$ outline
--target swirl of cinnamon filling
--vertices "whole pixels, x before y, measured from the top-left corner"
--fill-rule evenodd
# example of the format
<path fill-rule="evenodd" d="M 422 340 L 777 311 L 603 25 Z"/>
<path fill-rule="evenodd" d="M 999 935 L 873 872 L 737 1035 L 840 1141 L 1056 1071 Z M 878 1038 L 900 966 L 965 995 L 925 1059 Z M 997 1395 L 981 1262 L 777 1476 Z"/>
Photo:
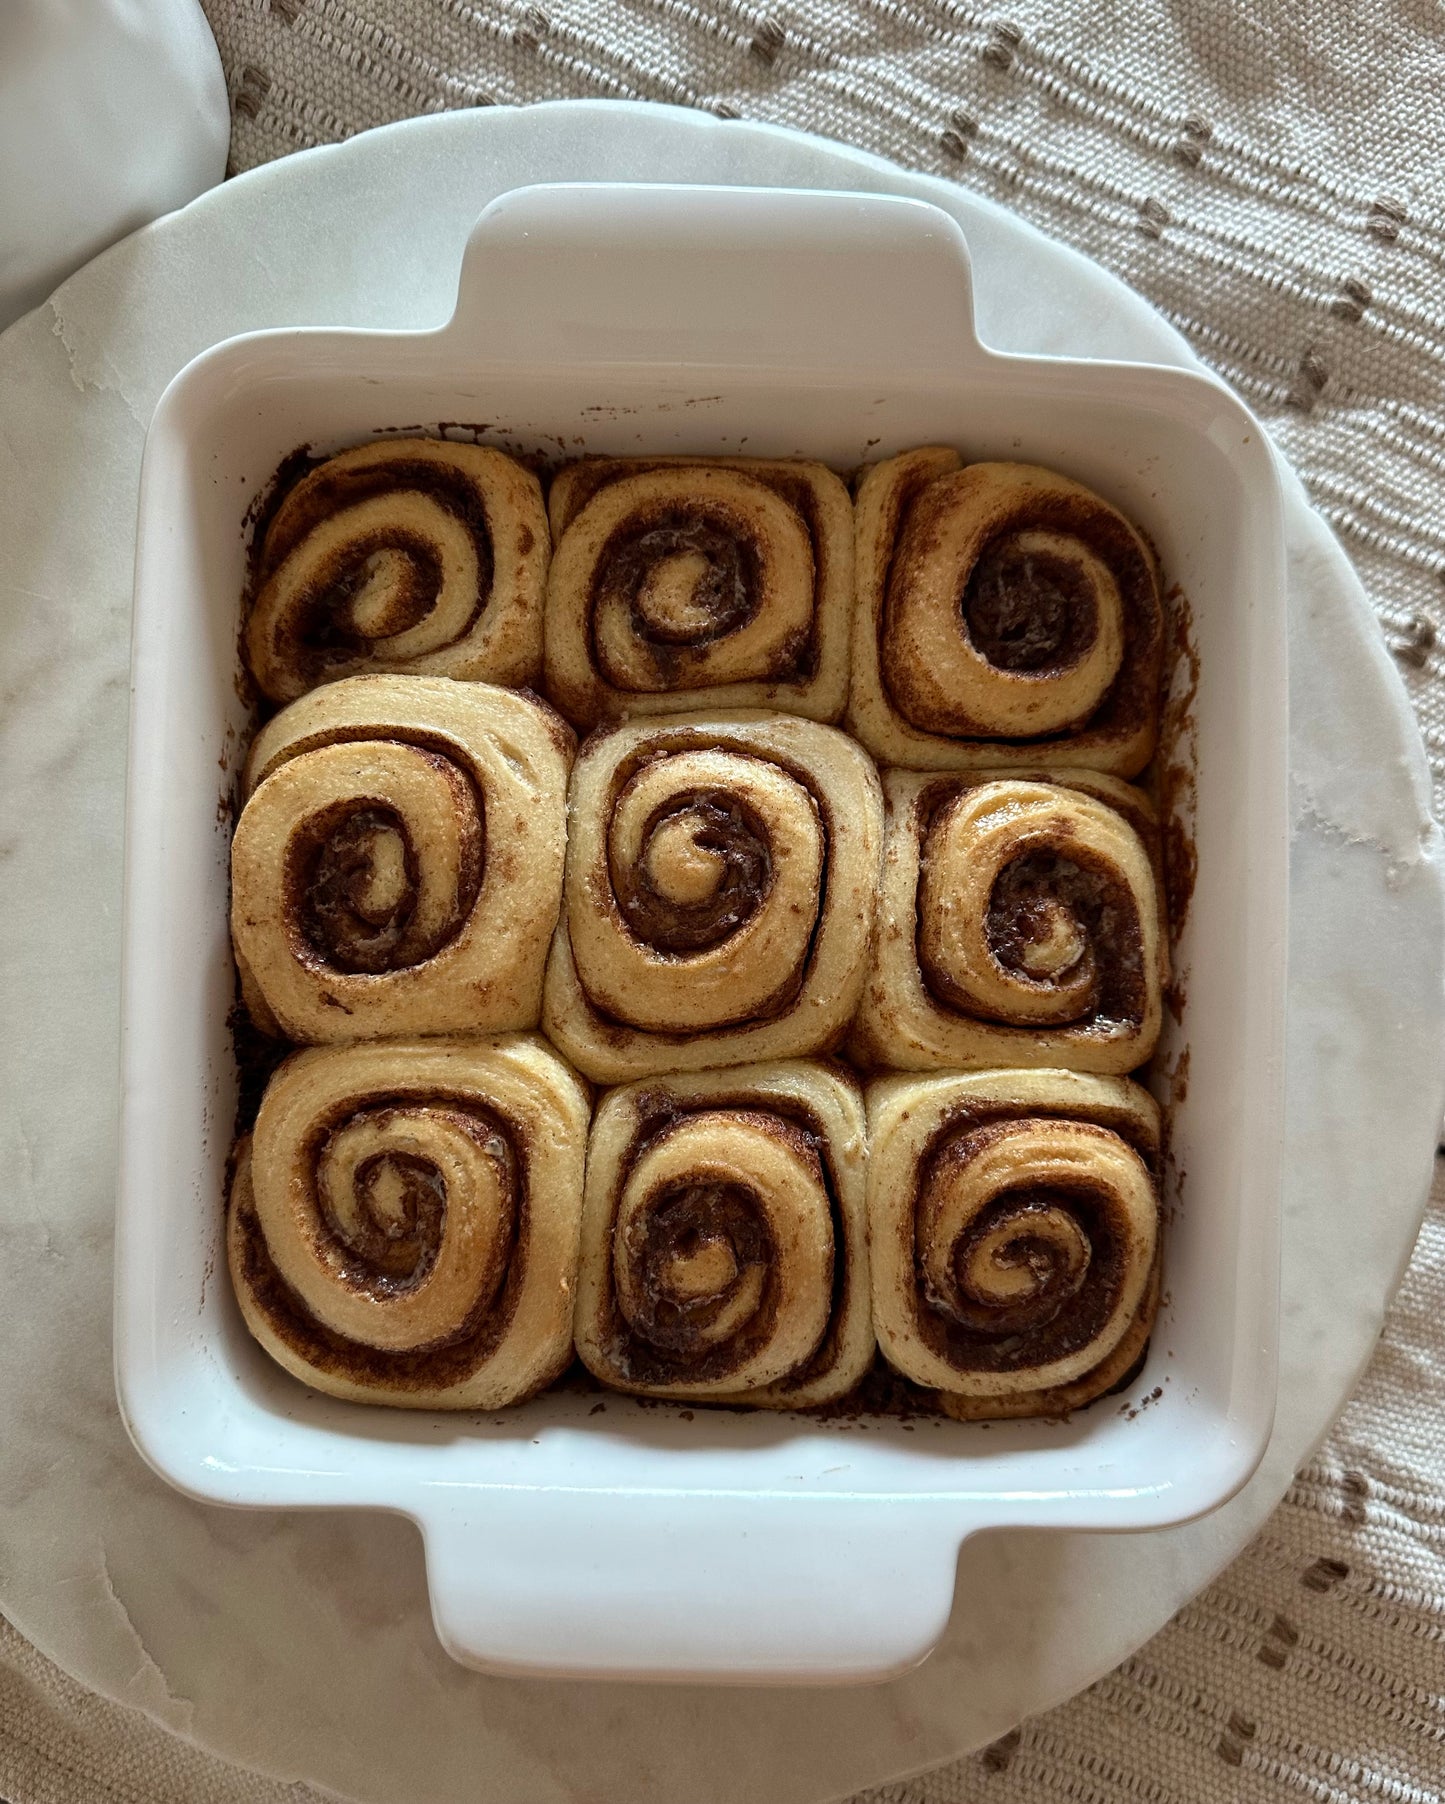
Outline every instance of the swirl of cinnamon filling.
<path fill-rule="evenodd" d="M 820 464 L 741 459 L 590 460 L 568 467 L 555 479 L 549 504 L 556 549 L 547 585 L 546 678 L 549 698 L 580 727 L 634 713 L 666 713 L 712 706 L 774 705 L 811 718 L 837 719 L 845 699 L 852 567 L 852 509 L 842 481 Z"/>
<path fill-rule="evenodd" d="M 864 1125 L 857 1088 L 828 1070 L 799 1062 L 631 1085 L 608 1096 L 598 1112 L 590 1145 L 576 1332 L 578 1351 L 595 1375 L 616 1389 L 783 1408 L 833 1400 L 855 1386 L 872 1356 L 862 1195 Z"/>
<path fill-rule="evenodd" d="M 1119 511 L 1078 483 L 1037 466 L 1007 463 L 960 464 L 953 452 L 927 449 L 876 465 L 863 480 L 858 500 L 858 638 L 850 718 L 857 736 L 885 762 L 939 770 L 1018 765 L 1038 758 L 1130 776 L 1148 762 L 1157 729 L 1162 648 L 1162 608 L 1153 553 Z"/>
<path fill-rule="evenodd" d="M 837 1040 L 856 1004 L 876 885 L 880 816 L 876 777 L 864 756 L 839 733 L 798 719 L 742 713 L 621 727 L 591 740 L 578 762 L 571 797 L 564 926 L 555 940 L 543 1001 L 548 1034 L 586 1073 L 600 1081 L 812 1052 Z"/>
<path fill-rule="evenodd" d="M 827 835 L 808 787 L 774 764 L 721 750 L 696 750 L 653 760 L 628 779 L 616 797 L 607 831 L 607 861 L 613 899 L 627 931 L 617 934 L 613 917 L 587 907 L 569 917 L 574 953 L 590 973 L 591 996 L 608 1014 L 648 1029 L 709 1029 L 776 1013 L 801 981 L 820 896 Z"/>
<path fill-rule="evenodd" d="M 870 1062 L 908 1068 L 1062 1064 L 1107 1073 L 1126 1073 L 1147 1061 L 1159 1037 L 1167 963 L 1153 815 L 1144 796 L 1116 780 L 1081 773 L 971 780 L 893 772 L 885 780 L 890 809 L 881 920 L 855 1034 L 856 1048 Z"/>
<path fill-rule="evenodd" d="M 248 766 L 249 792 L 232 844 L 232 934 L 247 997 L 257 1021 L 304 1041 L 531 1026 L 539 1014 L 543 961 L 560 902 L 570 733 L 543 705 L 498 689 L 438 679 L 365 676 L 326 686 L 282 711 L 257 737 Z"/>
<path fill-rule="evenodd" d="M 539 482 L 499 450 L 428 439 L 394 439 L 355 448 L 321 463 L 291 489 L 270 521 L 260 551 L 260 582 L 247 617 L 244 640 L 247 663 L 262 692 L 273 701 L 288 702 L 320 684 L 362 672 L 401 672 L 520 684 L 536 680 L 541 660 L 543 594 L 550 542 Z"/>
<path fill-rule="evenodd" d="M 1158 1110 L 1146 1093 L 1128 1082 L 1044 1072 L 979 1074 L 977 1078 L 888 1079 L 869 1094 L 872 1159 L 869 1182 L 875 1322 L 884 1354 L 906 1377 L 964 1401 L 959 1414 L 1045 1413 L 1065 1394 L 1082 1403 L 1120 1377 L 1119 1351 L 1140 1351 L 1157 1295 L 1159 1208 L 1154 1168 L 1158 1141 Z"/>
<path fill-rule="evenodd" d="M 581 1086 L 542 1042 L 524 1035 L 479 1041 L 408 1042 L 310 1049 L 287 1060 L 268 1085 L 250 1142 L 241 1149 L 232 1196 L 229 1249 L 232 1277 L 249 1327 L 274 1358 L 303 1380 L 334 1395 L 413 1407 L 495 1407 L 532 1393 L 567 1364 L 588 1107 Z"/>

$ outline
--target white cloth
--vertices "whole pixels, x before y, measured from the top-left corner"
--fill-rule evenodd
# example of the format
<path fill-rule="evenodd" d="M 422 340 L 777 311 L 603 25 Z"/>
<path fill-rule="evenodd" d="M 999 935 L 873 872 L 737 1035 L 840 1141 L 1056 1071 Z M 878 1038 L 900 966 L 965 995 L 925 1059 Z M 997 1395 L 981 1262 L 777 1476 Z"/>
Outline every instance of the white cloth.
<path fill-rule="evenodd" d="M 221 181 L 225 171 L 229 128 L 228 91 L 214 39 L 196 0 L 5 0 L 0 6 L 0 330 L 41 301 L 71 272 L 113 242 Z"/>

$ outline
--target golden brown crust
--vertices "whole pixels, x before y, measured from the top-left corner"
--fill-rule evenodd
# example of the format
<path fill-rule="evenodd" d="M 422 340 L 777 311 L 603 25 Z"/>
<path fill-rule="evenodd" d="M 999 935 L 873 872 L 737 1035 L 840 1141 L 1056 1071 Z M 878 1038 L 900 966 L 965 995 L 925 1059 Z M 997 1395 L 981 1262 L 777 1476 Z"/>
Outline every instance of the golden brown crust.
<path fill-rule="evenodd" d="M 571 790 L 564 908 L 549 962 L 543 1005 L 545 1032 L 587 1075 L 601 1082 L 808 1054 L 836 1046 L 857 1006 L 877 886 L 881 840 L 881 796 L 873 766 L 857 746 L 833 729 L 786 716 L 743 712 L 633 723 L 593 736 L 578 759 Z"/>
<path fill-rule="evenodd" d="M 535 1394 L 568 1364 L 589 1101 L 583 1085 L 535 1035 L 504 1035 L 481 1040 L 435 1040 L 307 1049 L 285 1061 L 267 1087 L 253 1136 L 239 1147 L 227 1225 L 231 1278 L 248 1327 L 273 1358 L 312 1387 L 343 1399 L 412 1408 L 496 1408 Z"/>
<path fill-rule="evenodd" d="M 1128 1081 L 1042 1070 L 883 1079 L 868 1088 L 870 1147 L 868 1189 L 875 1332 L 886 1359 L 913 1382 L 943 1392 L 945 1408 L 970 1418 L 1054 1413 L 1101 1393 L 1123 1377 L 1140 1355 L 1158 1300 L 1160 1112 L 1149 1093 Z"/>
<path fill-rule="evenodd" d="M 798 460 L 672 458 L 587 460 L 565 467 L 553 481 L 548 507 L 556 549 L 547 587 L 546 684 L 550 699 L 580 728 L 629 717 L 719 708 L 776 707 L 814 720 L 838 720 L 848 687 L 853 575 L 853 512 L 845 486 L 825 465 Z"/>
<path fill-rule="evenodd" d="M 244 806 L 232 845 L 232 935 L 245 995 L 262 1003 L 257 1022 L 304 1042 L 530 1027 L 538 1020 L 544 960 L 559 908 L 565 845 L 565 796 L 573 735 L 545 704 L 498 688 L 437 678 L 374 676 L 327 684 L 283 710 L 258 735 L 248 760 Z"/>
<path fill-rule="evenodd" d="M 576 1327 L 577 1350 L 594 1375 L 613 1388 L 654 1395 L 772 1408 L 795 1408 L 834 1402 L 856 1386 L 873 1357 L 864 1197 L 865 1127 L 858 1087 L 838 1071 L 801 1061 L 645 1081 L 611 1092 L 600 1102 L 590 1140 Z"/>
<path fill-rule="evenodd" d="M 886 822 L 883 879 L 868 978 L 851 1042 L 864 1064 L 905 1069 L 1055 1066 L 1119 1075 L 1140 1067 L 1153 1053 L 1160 1030 L 1168 962 L 1157 827 L 1151 805 L 1140 790 L 1098 773 L 1052 770 L 951 776 L 895 771 L 885 773 Z"/>
<path fill-rule="evenodd" d="M 982 462 L 959 469 L 956 453 L 933 447 L 873 465 L 859 487 L 856 510 L 856 620 L 849 727 L 882 763 L 921 769 L 1016 768 L 1041 761 L 1134 776 L 1149 761 L 1157 730 L 1164 619 L 1153 553 L 1123 515 L 1081 484 L 1033 465 Z"/>
<path fill-rule="evenodd" d="M 313 469 L 285 496 L 266 531 L 260 554 L 259 585 L 243 631 L 246 661 L 263 694 L 287 703 L 319 684 L 361 673 L 399 672 L 518 684 L 535 682 L 541 667 L 543 596 L 551 542 L 538 479 L 497 449 L 416 438 L 384 440 L 345 451 Z"/>

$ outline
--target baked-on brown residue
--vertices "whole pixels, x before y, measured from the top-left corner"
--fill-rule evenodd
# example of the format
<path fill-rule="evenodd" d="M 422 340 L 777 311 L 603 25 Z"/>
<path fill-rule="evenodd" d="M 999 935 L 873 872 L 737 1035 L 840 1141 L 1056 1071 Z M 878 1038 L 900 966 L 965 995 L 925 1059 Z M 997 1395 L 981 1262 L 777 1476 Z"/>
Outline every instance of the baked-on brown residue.
<path fill-rule="evenodd" d="M 313 454 L 309 444 L 301 444 L 285 455 L 270 478 L 252 498 L 240 521 L 245 554 L 245 578 L 235 640 L 235 692 L 249 713 L 241 740 L 248 749 L 261 725 L 276 709 L 263 698 L 250 676 L 244 653 L 245 624 L 260 580 L 260 559 L 267 529 L 287 494 L 308 471 L 324 460 Z M 226 1017 L 237 1081 L 237 1096 L 234 1138 L 238 1141 L 251 1130 L 267 1083 L 294 1046 L 256 1027 L 242 998 L 238 975 L 234 999 Z M 216 821 L 232 832 L 241 813 L 245 760 L 242 756 L 220 794 Z"/>
<path fill-rule="evenodd" d="M 895 1371 L 878 1353 L 854 1390 L 827 1404 L 793 1406 L 796 1414 L 812 1422 L 851 1424 L 873 1418 L 940 1424 L 949 1420 L 936 1402 L 936 1393 L 915 1385 Z M 735 1415 L 756 1416 L 757 1410 L 742 1401 L 694 1398 L 682 1405 L 676 1399 L 639 1395 L 624 1399 L 630 1405 L 653 1411 L 675 1412 L 679 1420 L 691 1420 L 699 1409 Z M 591 1373 L 578 1359 L 549 1389 L 569 1394 L 592 1395 L 608 1401 L 624 1401 Z M 823 1347 L 804 1371 L 791 1375 L 791 1381 L 800 1383 L 822 1369 Z M 594 1403 L 588 1415 L 605 1412 L 605 1402 Z"/>
<path fill-rule="evenodd" d="M 1178 584 L 1167 591 L 1167 638 L 1159 755 L 1157 761 L 1157 789 L 1163 839 L 1164 871 L 1171 945 L 1175 951 L 1186 922 L 1197 876 L 1198 862 L 1194 835 L 1197 806 L 1197 701 L 1200 679 L 1200 662 L 1191 606 Z"/>
<path fill-rule="evenodd" d="M 1176 1030 L 1182 1025 L 1187 1010 L 1189 973 L 1180 955 L 1180 939 L 1188 916 L 1198 871 L 1195 825 L 1197 805 L 1197 703 L 1201 666 L 1192 610 L 1183 590 L 1176 584 L 1167 592 L 1169 629 L 1159 755 L 1156 761 L 1156 788 L 1161 821 L 1171 954 L 1171 975 L 1162 998 Z M 1189 1094 L 1190 1048 L 1184 1044 L 1171 1067 L 1159 1061 L 1158 1073 L 1163 1083 L 1163 1194 L 1166 1218 L 1173 1215 L 1185 1193 L 1186 1177 L 1175 1148 L 1175 1121 Z"/>
<path fill-rule="evenodd" d="M 268 481 L 252 499 L 242 518 L 242 530 L 245 546 L 245 577 L 236 633 L 236 692 L 251 712 L 251 736 L 277 708 L 262 696 L 250 673 L 246 659 L 245 630 L 264 577 L 263 557 L 270 526 L 287 496 L 309 472 L 327 460 L 313 452 L 309 442 L 297 446 L 283 458 Z"/>
<path fill-rule="evenodd" d="M 240 995 L 238 981 L 236 997 L 226 1017 L 237 1080 L 237 1098 L 233 1137 L 237 1140 L 251 1131 L 267 1085 L 277 1068 L 295 1048 L 287 1042 L 264 1032 L 256 1027 Z"/>

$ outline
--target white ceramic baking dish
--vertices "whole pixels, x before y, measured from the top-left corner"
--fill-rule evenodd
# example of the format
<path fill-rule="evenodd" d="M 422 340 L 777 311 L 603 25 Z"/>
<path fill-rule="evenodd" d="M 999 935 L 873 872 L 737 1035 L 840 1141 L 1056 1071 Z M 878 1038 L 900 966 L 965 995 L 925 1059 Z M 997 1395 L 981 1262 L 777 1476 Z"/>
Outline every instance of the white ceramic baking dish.
<path fill-rule="evenodd" d="M 1286 684 L 1282 547 L 1276 474 L 1258 426 L 1221 385 L 1178 369 L 1000 356 L 974 337 L 967 253 L 956 223 L 925 203 L 890 197 L 733 189 L 587 186 L 520 189 L 486 210 L 466 250 L 455 318 L 436 333 L 279 330 L 226 341 L 187 366 L 161 398 L 145 449 L 136 583 L 125 931 L 123 1131 L 117 1249 L 116 1362 L 121 1407 L 136 1445 L 159 1473 L 194 1497 L 230 1505 L 386 1509 L 421 1526 L 437 1630 L 459 1660 L 509 1672 L 826 1681 L 883 1676 L 921 1658 L 944 1630 L 962 1539 L 992 1526 L 1155 1528 L 1210 1510 L 1244 1482 L 1263 1453 L 1274 1407 L 1286 882 Z M 235 679 L 247 508 L 289 452 L 463 421 L 502 446 L 549 452 L 732 451 L 818 457 L 841 469 L 921 442 L 1046 463 L 1094 485 L 1147 529 L 1191 608 L 1201 674 L 1191 714 L 1197 760 L 1197 887 L 1177 955 L 1189 1001 L 1163 1058 L 1189 1053 L 1187 1093 L 1175 1105 L 1164 1308 L 1138 1383 L 1064 1424 L 846 1423 L 654 1407 L 559 1393 L 498 1417 L 443 1417 L 350 1406 L 310 1394 L 250 1343 L 224 1277 L 221 1194 L 237 1086 L 226 1022 L 234 988 L 227 932 L 227 820 L 217 804 L 248 724 Z"/>

